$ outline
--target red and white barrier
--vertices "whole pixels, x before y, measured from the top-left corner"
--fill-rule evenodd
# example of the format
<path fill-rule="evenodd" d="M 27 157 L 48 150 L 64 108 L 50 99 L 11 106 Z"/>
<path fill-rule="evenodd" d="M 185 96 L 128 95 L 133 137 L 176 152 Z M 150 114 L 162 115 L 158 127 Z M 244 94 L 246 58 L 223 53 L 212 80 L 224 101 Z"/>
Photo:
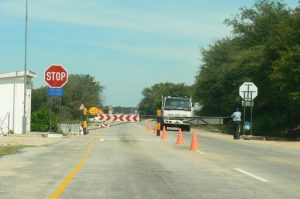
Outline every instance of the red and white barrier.
<path fill-rule="evenodd" d="M 98 125 L 102 128 L 111 127 L 113 125 L 109 124 L 107 124 L 103 123 Z"/>
<path fill-rule="evenodd" d="M 140 120 L 139 116 L 137 115 L 132 115 L 116 114 L 102 114 L 95 118 L 96 121 L 104 122 L 105 121 L 111 121 L 116 122 L 114 121 L 127 122 L 139 122 Z"/>

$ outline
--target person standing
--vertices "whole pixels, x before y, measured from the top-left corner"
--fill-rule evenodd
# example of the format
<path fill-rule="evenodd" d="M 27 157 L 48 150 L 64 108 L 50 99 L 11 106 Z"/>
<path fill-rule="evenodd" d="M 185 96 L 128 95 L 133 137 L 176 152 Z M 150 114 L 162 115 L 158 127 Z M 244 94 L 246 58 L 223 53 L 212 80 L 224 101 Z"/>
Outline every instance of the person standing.
<path fill-rule="evenodd" d="M 113 114 L 113 109 L 112 105 L 109 105 L 108 115 L 109 114 Z"/>
<path fill-rule="evenodd" d="M 235 112 L 232 112 L 234 113 L 230 116 L 234 119 L 233 120 L 235 126 L 234 139 L 240 139 L 240 133 L 241 117 L 241 111 L 240 113 L 239 108 L 237 108 Z"/>

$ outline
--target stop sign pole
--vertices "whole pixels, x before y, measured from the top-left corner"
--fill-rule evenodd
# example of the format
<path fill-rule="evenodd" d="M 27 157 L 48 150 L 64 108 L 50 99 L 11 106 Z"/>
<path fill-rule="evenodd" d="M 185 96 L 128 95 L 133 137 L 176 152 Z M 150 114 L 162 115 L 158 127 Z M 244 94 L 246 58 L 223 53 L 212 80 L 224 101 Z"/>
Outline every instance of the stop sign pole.
<path fill-rule="evenodd" d="M 44 79 L 45 83 L 49 86 L 48 91 L 48 96 L 60 96 L 59 99 L 59 121 L 60 121 L 61 101 L 61 96 L 63 96 L 63 88 L 62 88 L 68 81 L 68 73 L 66 69 L 61 65 L 50 65 L 45 71 L 44 75 Z M 51 114 L 50 112 L 49 121 L 49 129 L 51 133 Z M 50 108 L 52 111 L 52 98 L 50 98 Z"/>

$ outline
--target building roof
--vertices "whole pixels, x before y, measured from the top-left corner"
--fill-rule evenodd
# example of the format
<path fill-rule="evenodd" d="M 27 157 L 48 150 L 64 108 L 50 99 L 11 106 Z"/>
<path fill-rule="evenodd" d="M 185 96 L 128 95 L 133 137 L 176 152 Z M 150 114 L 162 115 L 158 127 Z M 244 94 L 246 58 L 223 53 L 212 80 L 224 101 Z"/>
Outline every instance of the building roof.
<path fill-rule="evenodd" d="M 8 78 L 17 77 L 24 77 L 24 71 L 15 71 L 17 72 L 2 73 L 0 73 L 0 79 Z M 27 77 L 31 77 L 32 78 L 36 77 L 36 73 L 35 73 L 31 71 L 26 71 L 26 73 Z"/>

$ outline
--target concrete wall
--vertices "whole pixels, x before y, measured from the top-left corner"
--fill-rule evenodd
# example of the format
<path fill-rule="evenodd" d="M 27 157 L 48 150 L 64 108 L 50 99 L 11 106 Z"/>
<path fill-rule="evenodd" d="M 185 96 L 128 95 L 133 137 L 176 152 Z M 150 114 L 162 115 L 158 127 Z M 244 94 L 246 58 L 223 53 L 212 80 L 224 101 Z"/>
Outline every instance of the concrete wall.
<path fill-rule="evenodd" d="M 11 73 L 0 74 L 0 134 L 7 134 L 8 130 L 12 130 L 15 134 L 22 134 L 23 123 L 24 101 L 24 72 L 13 72 Z M 35 77 L 35 73 L 27 71 L 27 84 L 26 113 L 26 121 L 27 125 L 26 132 L 30 132 L 31 112 L 31 94 L 32 78 Z"/>

